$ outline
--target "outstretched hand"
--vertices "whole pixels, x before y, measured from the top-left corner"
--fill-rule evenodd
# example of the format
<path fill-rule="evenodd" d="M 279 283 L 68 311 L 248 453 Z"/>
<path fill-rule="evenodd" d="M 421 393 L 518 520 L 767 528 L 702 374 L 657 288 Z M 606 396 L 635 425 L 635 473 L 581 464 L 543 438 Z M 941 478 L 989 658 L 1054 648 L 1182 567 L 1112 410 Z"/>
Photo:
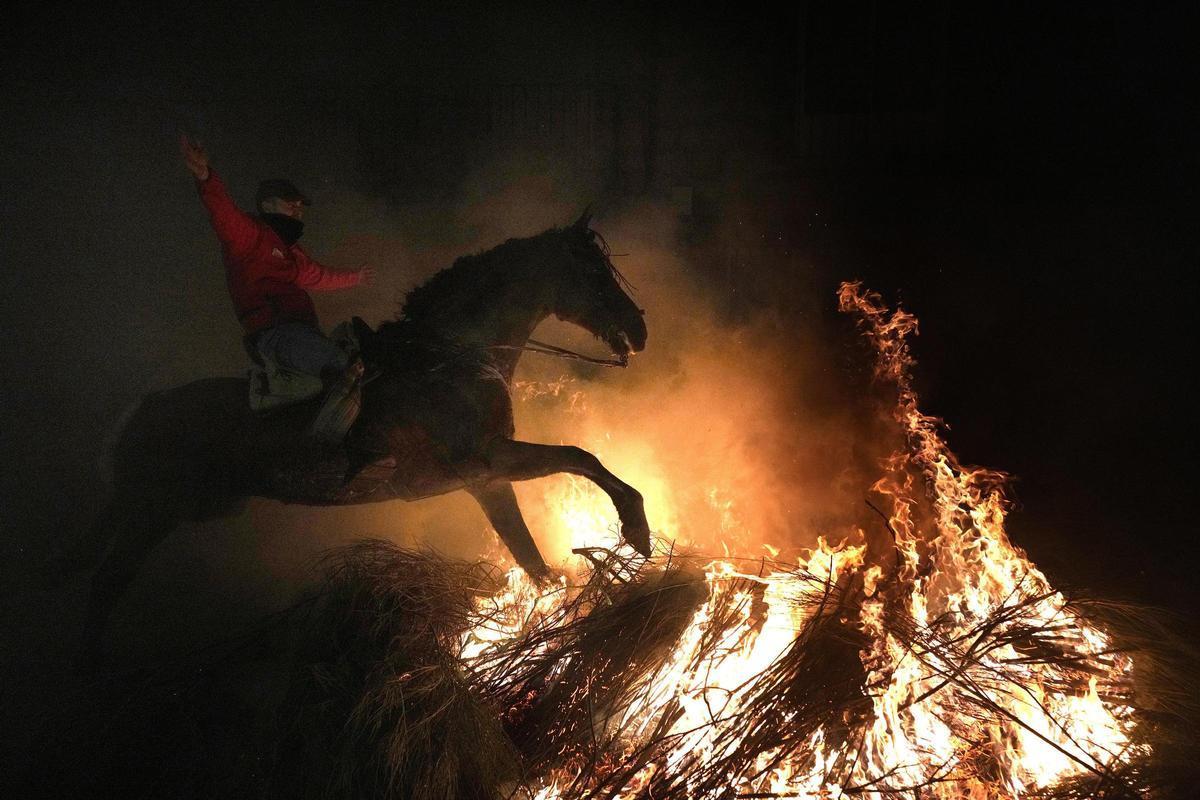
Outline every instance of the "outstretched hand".
<path fill-rule="evenodd" d="M 203 146 L 189 138 L 186 134 L 180 134 L 180 149 L 187 167 L 198 181 L 207 180 L 209 173 L 208 156 Z"/>
<path fill-rule="evenodd" d="M 359 276 L 359 285 L 366 286 L 371 284 L 374 282 L 376 274 L 375 268 L 369 265 L 363 265 L 357 272 Z"/>

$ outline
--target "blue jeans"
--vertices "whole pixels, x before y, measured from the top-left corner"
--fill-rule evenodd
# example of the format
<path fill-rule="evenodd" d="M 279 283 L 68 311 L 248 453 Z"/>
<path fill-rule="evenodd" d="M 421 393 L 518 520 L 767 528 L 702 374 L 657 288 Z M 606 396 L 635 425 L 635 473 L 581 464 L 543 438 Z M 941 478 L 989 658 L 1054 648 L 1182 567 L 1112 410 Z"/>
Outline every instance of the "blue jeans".
<path fill-rule="evenodd" d="M 336 370 L 337 375 L 343 373 L 349 365 L 347 354 L 315 326 L 301 322 L 287 322 L 265 329 L 258 334 L 255 346 L 261 355 L 282 367 L 324 378 Z"/>

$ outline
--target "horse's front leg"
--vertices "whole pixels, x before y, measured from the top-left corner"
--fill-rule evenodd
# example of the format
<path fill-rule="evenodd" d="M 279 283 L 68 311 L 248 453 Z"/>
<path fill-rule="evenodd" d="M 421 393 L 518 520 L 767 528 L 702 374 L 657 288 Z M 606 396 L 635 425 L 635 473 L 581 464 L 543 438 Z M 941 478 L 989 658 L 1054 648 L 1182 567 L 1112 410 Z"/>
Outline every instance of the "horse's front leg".
<path fill-rule="evenodd" d="M 537 582 L 551 577 L 551 573 L 540 553 L 523 518 L 511 485 L 507 480 L 497 480 L 467 489 L 479 504 L 493 527 L 520 566 Z"/>
<path fill-rule="evenodd" d="M 637 490 L 622 481 L 604 467 L 595 455 L 579 447 L 546 445 L 498 438 L 486 449 L 486 456 L 496 477 L 512 481 L 533 479 L 564 472 L 588 478 L 608 494 L 616 509 L 620 520 L 622 537 L 639 552 L 646 556 L 651 555 L 650 530 L 644 511 L 642 496 Z"/>

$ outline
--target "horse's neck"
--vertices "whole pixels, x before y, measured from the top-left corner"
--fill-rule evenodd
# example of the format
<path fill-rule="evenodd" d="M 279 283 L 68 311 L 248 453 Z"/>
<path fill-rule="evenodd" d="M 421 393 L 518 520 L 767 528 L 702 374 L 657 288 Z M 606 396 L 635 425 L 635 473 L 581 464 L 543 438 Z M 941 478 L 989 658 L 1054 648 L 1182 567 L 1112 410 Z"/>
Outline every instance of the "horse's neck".
<path fill-rule="evenodd" d="M 522 308 L 518 313 L 499 313 L 495 315 L 496 323 L 490 335 L 480 337 L 490 342 L 488 346 L 492 347 L 492 357 L 500 373 L 507 383 L 511 383 L 516 366 L 533 331 L 549 314 L 541 308 L 532 308 L 527 310 Z"/>
<path fill-rule="evenodd" d="M 465 346 L 488 349 L 501 375 L 510 383 L 523 350 L 534 329 L 549 315 L 548 304 L 542 296 L 544 286 L 532 285 L 535 281 L 514 281 L 503 293 L 496 296 L 478 298 L 472 306 L 487 310 L 463 325 L 464 320 L 457 320 L 453 331 L 445 330 L 444 335 Z"/>
<path fill-rule="evenodd" d="M 432 339 L 456 348 L 488 352 L 500 374 L 507 380 L 511 379 L 524 347 L 533 331 L 549 314 L 554 304 L 552 281 L 556 271 L 552 261 L 557 255 L 556 241 L 543 236 L 502 246 L 503 251 L 492 253 L 491 275 L 481 279 L 477 273 L 472 280 L 458 280 L 454 293 L 434 301 L 427 298 L 415 329 Z M 462 269 L 466 262 L 460 262 L 449 269 Z"/>

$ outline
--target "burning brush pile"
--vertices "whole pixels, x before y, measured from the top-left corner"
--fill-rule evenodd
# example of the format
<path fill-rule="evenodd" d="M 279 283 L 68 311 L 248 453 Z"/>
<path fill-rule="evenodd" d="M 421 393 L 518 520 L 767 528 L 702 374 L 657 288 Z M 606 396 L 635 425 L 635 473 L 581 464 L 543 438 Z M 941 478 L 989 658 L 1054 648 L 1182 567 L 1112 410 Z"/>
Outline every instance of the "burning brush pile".
<path fill-rule="evenodd" d="M 939 421 L 920 412 L 910 381 L 913 318 L 855 284 L 845 284 L 838 298 L 875 353 L 875 377 L 896 399 L 891 415 L 904 434 L 872 491 L 880 534 L 868 544 L 819 542 L 796 560 L 701 557 L 662 540 L 649 561 L 619 545 L 602 512 L 608 499 L 572 482 L 560 509 L 582 541 L 609 541 L 611 546 L 576 549 L 579 571 L 547 587 L 534 586 L 522 573 L 366 540 L 328 555 L 323 589 L 248 634 L 170 670 L 131 675 L 53 726 L 42 755 L 30 769 L 48 796 L 120 796 L 582 800 L 586 798 L 1104 798 L 1197 796 L 1195 677 L 1198 658 L 1145 611 L 1067 598 L 1006 537 L 1005 476 L 960 464 L 941 437 Z"/>
<path fill-rule="evenodd" d="M 894 414 L 908 445 L 890 457 L 874 490 L 891 502 L 879 521 L 895 544 L 887 553 L 822 541 L 797 562 L 701 558 L 663 545 L 651 561 L 617 548 L 576 550 L 587 569 L 546 589 L 534 586 L 521 574 L 365 541 L 331 555 L 330 589 L 310 612 L 309 656 L 299 660 L 282 716 L 293 721 L 281 752 L 296 796 L 611 798 L 923 797 L 946 798 L 1174 796 L 1156 750 L 1186 693 L 1168 681 L 1162 659 L 1142 654 L 1120 609 L 1107 604 L 1074 602 L 1057 591 L 1005 534 L 1004 475 L 961 465 L 940 436 L 939 421 L 920 412 L 910 383 L 912 315 L 890 310 L 858 284 L 844 284 L 838 299 L 876 351 L 875 375 L 898 393 Z M 1143 696 L 1153 681 L 1157 707 Z"/>

